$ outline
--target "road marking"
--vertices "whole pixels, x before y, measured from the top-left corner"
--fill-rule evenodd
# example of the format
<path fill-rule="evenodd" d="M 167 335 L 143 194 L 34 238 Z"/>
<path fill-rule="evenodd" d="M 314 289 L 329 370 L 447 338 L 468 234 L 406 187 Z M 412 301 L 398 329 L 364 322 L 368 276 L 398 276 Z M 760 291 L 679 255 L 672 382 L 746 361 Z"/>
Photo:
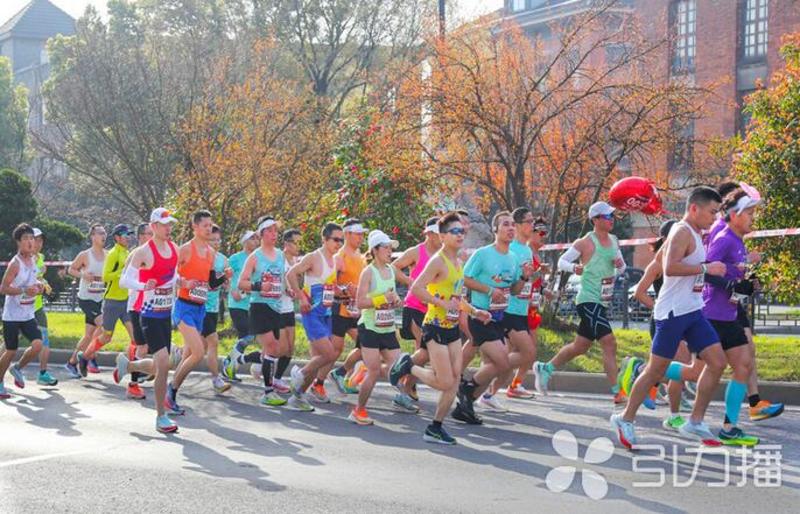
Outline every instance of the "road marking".
<path fill-rule="evenodd" d="M 87 453 L 96 450 L 79 450 L 81 451 L 64 452 L 54 453 L 30 457 L 22 458 L 4 462 L 0 462 L 0 468 L 8 467 L 30 463 L 54 459 Z"/>

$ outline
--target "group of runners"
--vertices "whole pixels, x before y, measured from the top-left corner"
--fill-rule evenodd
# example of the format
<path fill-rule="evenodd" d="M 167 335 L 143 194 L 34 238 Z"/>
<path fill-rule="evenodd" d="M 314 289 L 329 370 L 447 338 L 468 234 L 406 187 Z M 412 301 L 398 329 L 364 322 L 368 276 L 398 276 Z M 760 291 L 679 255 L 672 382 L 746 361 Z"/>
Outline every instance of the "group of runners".
<path fill-rule="evenodd" d="M 423 241 L 395 257 L 398 243 L 380 230 L 369 231 L 358 218 L 323 226 L 319 249 L 300 256 L 300 230 L 280 230 L 278 220 L 266 215 L 238 239 L 242 250 L 228 257 L 219 252 L 222 236 L 209 211 L 196 211 L 191 218 L 192 239 L 179 247 L 170 238 L 177 220 L 164 208 L 153 209 L 148 223 L 113 227 L 113 249 L 105 250 L 108 235 L 101 224 L 89 228 L 90 247 L 76 256 L 67 273 L 79 280 L 78 299 L 86 328 L 65 368 L 76 380 L 99 371 L 95 358 L 122 321 L 131 343 L 117 358 L 113 377 L 131 399 L 146 399 L 141 384 L 152 379 L 158 432 L 177 432 L 175 417 L 185 414 L 178 397 L 187 375 L 205 359 L 213 391 L 222 395 L 239 381 L 238 373 L 245 364 L 263 385 L 262 405 L 310 413 L 314 403 L 329 403 L 326 380 L 344 394 L 358 395 L 347 419 L 362 426 L 374 423 L 367 409 L 376 381 L 385 377 L 397 390 L 391 402 L 400 412 L 418 413 L 419 382 L 439 392 L 436 409 L 422 437 L 430 443 L 456 444 L 443 425 L 446 416 L 473 426 L 484 423 L 474 406 L 498 412 L 507 411 L 499 392 L 511 399 L 529 400 L 535 395 L 522 384 L 532 369 L 537 392 L 547 394 L 554 371 L 600 342 L 612 400 L 626 408 L 610 420 L 621 444 L 631 449 L 637 442 L 633 422 L 640 404 L 655 408 L 658 385 L 668 380 L 670 414 L 663 426 L 708 444 L 754 445 L 759 441 L 739 427 L 740 406 L 747 395 L 752 421 L 776 417 L 784 407 L 759 398 L 752 333 L 742 303 L 757 286 L 747 268 L 760 257 L 745 250 L 743 238 L 752 228 L 753 213 L 761 198 L 747 185 L 724 184 L 720 191 L 700 187 L 689 194 L 684 219 L 663 225 L 656 255 L 637 287 L 636 297 L 653 310 L 653 345 L 649 360 L 627 356 L 618 367 L 616 343 L 607 313 L 618 277 L 627 269 L 613 230 L 615 210 L 605 202 L 594 203 L 587 212 L 593 230 L 578 240 L 558 259 L 558 271 L 550 269 L 539 253 L 548 236 L 549 222 L 526 207 L 497 213 L 490 222 L 495 241 L 470 253 L 463 246 L 471 224 L 466 211 L 456 211 L 428 219 L 422 231 Z M 49 342 L 41 295 L 47 291 L 42 247 L 45 234 L 23 223 L 13 230 L 18 252 L 7 266 L 0 291 L 6 297 L 3 312 L 4 353 L 0 357 L 0 398 L 10 397 L 1 380 L 9 370 L 18 389 L 24 387 L 23 368 L 39 356 L 38 384 L 51 387 L 58 382 L 47 370 Z M 576 308 L 580 321 L 576 337 L 548 362 L 537 361 L 537 332 L 542 304 L 554 296 L 545 280 L 562 271 L 581 276 Z M 733 370 L 725 395 L 725 419 L 717 436 L 703 422 L 705 410 L 727 365 Z M 237 339 L 229 355 L 219 358 L 217 325 L 223 293 Z M 296 309 L 310 346 L 309 360 L 289 368 L 294 354 Z M 395 313 L 402 308 L 401 337 L 415 342 L 414 353 L 401 353 Z M 31 343 L 18 361 L 12 365 L 22 333 Z M 173 327 L 183 336 L 182 349 L 171 345 Z M 696 382 L 695 403 L 688 406 L 685 391 Z M 339 366 L 347 337 L 355 344 Z M 473 374 L 465 371 L 477 355 L 481 362 Z M 657 294 L 654 303 L 647 291 L 652 284 Z M 689 420 L 679 414 L 691 406 Z M 398 292 L 401 285 L 409 291 L 403 298 Z"/>

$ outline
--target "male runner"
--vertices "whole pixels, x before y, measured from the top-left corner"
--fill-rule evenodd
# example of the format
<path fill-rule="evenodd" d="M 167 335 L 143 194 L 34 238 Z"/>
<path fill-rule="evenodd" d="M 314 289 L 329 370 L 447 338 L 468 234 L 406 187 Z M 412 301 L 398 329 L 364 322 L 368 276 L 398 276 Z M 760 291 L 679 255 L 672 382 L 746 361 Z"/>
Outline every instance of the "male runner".
<path fill-rule="evenodd" d="M 438 223 L 439 232 L 443 246 L 431 259 L 421 274 L 412 284 L 412 293 L 427 304 L 426 316 L 423 321 L 422 345 L 426 348 L 430 359 L 431 370 L 414 364 L 408 354 L 403 354 L 390 371 L 390 382 L 396 386 L 404 375 L 411 374 L 429 386 L 441 391 L 432 423 L 426 427 L 423 438 L 427 442 L 452 445 L 457 441 L 447 433 L 442 424 L 457 394 L 462 367 L 459 323 L 460 311 L 469 310 L 472 315 L 487 323 L 492 316 L 486 311 L 474 309 L 462 300 L 464 276 L 459 253 L 466 234 L 458 214 L 452 212 L 443 216 Z"/>
<path fill-rule="evenodd" d="M 288 283 L 284 283 L 284 292 L 281 297 L 281 329 L 280 334 L 281 344 L 286 352 L 278 360 L 272 384 L 279 393 L 290 393 L 289 385 L 282 378 L 290 363 L 294 351 L 296 318 L 295 317 L 295 302 L 293 297 L 288 294 L 289 290 Z M 301 234 L 298 229 L 288 229 L 283 234 L 283 252 L 285 260 L 285 270 L 290 269 L 296 262 L 300 254 L 299 245 Z"/>
<path fill-rule="evenodd" d="M 507 350 L 515 349 L 521 361 L 515 376 L 512 369 L 506 376 L 500 376 L 494 380 L 491 387 L 478 400 L 479 405 L 501 412 L 508 410 L 495 396 L 499 389 L 509 384 L 513 377 L 521 375 L 524 379 L 525 374 L 532 366 L 536 359 L 536 347 L 528 326 L 528 310 L 533 292 L 533 280 L 526 281 L 519 294 L 510 296 L 508 305 L 502 319 L 502 324 L 509 344 Z M 529 268 L 528 273 L 533 277 L 533 254 L 528 244 L 533 232 L 534 216 L 527 207 L 519 207 L 512 212 L 515 229 L 515 236 L 509 246 L 509 250 L 516 255 L 520 268 Z M 533 393 L 526 390 L 522 385 L 523 381 L 519 380 L 506 390 L 508 397 L 528 399 L 533 397 Z"/>
<path fill-rule="evenodd" d="M 58 380 L 48 373 L 48 366 L 50 351 L 47 316 L 44 307 L 43 294 L 48 294 L 52 290 L 44 277 L 47 269 L 42 251 L 44 242 L 44 235 L 40 229 L 33 227 L 34 234 L 37 270 L 37 280 L 43 284 L 43 292 L 36 296 L 35 305 L 35 318 L 40 331 L 42 334 L 42 342 L 43 346 L 39 356 L 40 369 L 37 381 L 38 385 L 53 386 L 57 385 Z"/>
<path fill-rule="evenodd" d="M 166 406 L 173 414 L 181 415 L 186 412 L 177 402 L 177 394 L 184 380 L 205 355 L 204 342 L 201 334 L 205 317 L 205 306 L 210 290 L 221 286 L 227 278 L 225 274 L 217 275 L 213 269 L 216 252 L 209 243 L 212 233 L 213 223 L 211 213 L 206 210 L 198 210 L 192 216 L 193 239 L 179 247 L 178 264 L 178 292 L 172 315 L 172 321 L 177 327 L 183 337 L 184 347 L 182 358 L 173 375 L 172 381 L 168 386 L 165 401 Z"/>
<path fill-rule="evenodd" d="M 704 274 L 725 275 L 726 265 L 720 262 L 705 264 L 706 256 L 701 237 L 701 231 L 710 227 L 720 207 L 721 199 L 715 190 L 705 187 L 693 189 L 688 198 L 684 218 L 672 227 L 665 245 L 663 261 L 664 282 L 654 308 L 656 331 L 648 364 L 633 386 L 623 413 L 611 415 L 610 421 L 620 443 L 630 450 L 637 442 L 633 423 L 637 411 L 651 388 L 665 376 L 671 380 L 681 380 L 685 365 L 673 360 L 681 340 L 685 340 L 690 350 L 698 355 L 706 364 L 699 378 L 697 394 L 691 416 L 678 430 L 684 436 L 698 438 L 706 445 L 719 446 L 719 442 L 703 421 L 706 409 L 726 365 L 726 358 L 714 329 L 702 314 L 703 302 L 702 294 Z"/>
<path fill-rule="evenodd" d="M 233 326 L 237 333 L 237 340 L 230 354 L 224 359 L 222 373 L 226 379 L 237 381 L 236 374 L 238 365 L 234 357 L 245 353 L 247 346 L 251 344 L 254 338 L 250 331 L 249 319 L 250 295 L 243 291 L 239 290 L 237 286 L 247 257 L 258 248 L 260 240 L 255 231 L 247 230 L 240 239 L 242 250 L 230 256 L 227 263 L 233 271 L 231 282 L 231 287 L 228 293 L 228 310 Z"/>
<path fill-rule="evenodd" d="M 327 223 L 322 230 L 322 245 L 319 249 L 304 256 L 287 274 L 287 281 L 295 296 L 299 298 L 303 326 L 309 341 L 312 357 L 302 369 L 295 365 L 291 371 L 292 406 L 307 411 L 312 410 L 303 397 L 320 369 L 335 362 L 337 355 L 331 340 L 332 332 L 331 310 L 334 300 L 336 273 L 334 256 L 344 242 L 342 227 L 334 223 Z M 315 384 L 313 394 L 317 401 L 325 403 L 330 402 L 322 384 Z M 304 289 L 299 288 L 299 276 L 304 274 Z"/>
<path fill-rule="evenodd" d="M 10 397 L 3 383 L 6 371 L 9 370 L 13 377 L 15 386 L 20 389 L 24 388 L 25 382 L 22 369 L 38 355 L 42 347 L 42 336 L 35 319 L 35 299 L 43 290 L 43 284 L 37 280 L 37 273 L 34 230 L 30 225 L 24 223 L 17 226 L 12 234 L 17 246 L 17 252 L 7 267 L 0 285 L 0 293 L 6 296 L 2 314 L 5 349 L 0 357 L 0 399 L 6 399 Z M 9 368 L 18 348 L 20 332 L 30 341 L 30 346 L 23 354 L 18 363 Z"/>
<path fill-rule="evenodd" d="M 273 386 L 273 376 L 278 359 L 287 352 L 287 348 L 283 347 L 280 337 L 281 319 L 281 297 L 285 288 L 285 258 L 282 251 L 275 246 L 278 238 L 278 223 L 272 216 L 261 217 L 257 230 L 261 243 L 260 248 L 251 253 L 247 259 L 237 285 L 238 289 L 250 293 L 250 314 L 249 323 L 251 331 L 262 348 L 262 352 L 245 355 L 234 353 L 231 359 L 241 365 L 245 362 L 260 363 L 264 384 L 264 393 L 261 399 L 262 404 L 268 406 L 282 406 L 288 402 L 278 395 Z"/>
<path fill-rule="evenodd" d="M 203 338 L 207 363 L 211 377 L 212 387 L 217 394 L 221 394 L 230 389 L 231 385 L 223 380 L 219 372 L 218 351 L 219 337 L 217 331 L 220 301 L 220 286 L 209 290 L 205 306 L 205 314 L 201 334 Z M 224 275 L 227 264 L 227 258 L 219 251 L 222 237 L 220 226 L 213 224 L 209 244 L 215 252 L 213 270 L 216 276 Z"/>
<path fill-rule="evenodd" d="M 336 288 L 336 300 L 333 307 L 332 324 L 333 335 L 332 340 L 334 348 L 337 352 L 337 360 L 344 347 L 345 341 L 345 335 L 349 335 L 351 340 L 355 342 L 355 347 L 348 355 L 343 365 L 336 368 L 330 372 L 330 377 L 342 394 L 356 392 L 345 384 L 345 376 L 361 358 L 361 354 L 359 346 L 357 322 L 361 314 L 355 295 L 360 276 L 366 265 L 366 258 L 360 251 L 366 230 L 359 219 L 352 218 L 345 221 L 343 225 L 345 244 L 334 257 L 337 271 Z M 323 368 L 318 374 L 316 383 L 324 383 L 324 377 L 319 376 L 327 369 Z"/>
<path fill-rule="evenodd" d="M 134 308 L 140 312 L 140 321 L 144 339 L 153 358 L 130 361 L 124 351 L 117 355 L 117 366 L 113 374 L 114 379 L 118 384 L 127 373 L 132 372 L 155 375 L 154 385 L 157 431 L 164 433 L 176 432 L 179 428 L 165 413 L 172 326 L 170 318 L 174 301 L 174 286 L 178 279 L 177 270 L 179 250 L 170 239 L 173 224 L 177 221 L 166 208 L 157 208 L 152 211 L 150 218 L 150 226 L 153 232 L 152 239 L 135 250 L 132 254 L 121 282 L 123 287 L 139 291 Z"/>
<path fill-rule="evenodd" d="M 119 281 L 128 258 L 130 239 L 134 232 L 126 225 L 120 224 L 113 228 L 111 235 L 114 241 L 114 246 L 108 253 L 104 262 L 102 278 L 106 288 L 103 296 L 102 319 L 102 333 L 89 346 L 85 351 L 77 353 L 81 364 L 94 360 L 98 351 L 106 344 L 112 340 L 117 321 L 121 321 L 127 330 L 132 346 L 134 339 L 133 330 L 127 308 L 128 291 L 120 286 Z"/>
<path fill-rule="evenodd" d="M 400 347 L 396 336 L 395 309 L 401 305 L 401 301 L 396 292 L 395 272 L 391 265 L 393 249 L 397 248 L 398 242 L 389 238 L 385 233 L 379 230 L 372 230 L 368 237 L 368 248 L 372 258 L 372 263 L 362 271 L 355 296 L 362 313 L 358 322 L 358 337 L 361 347 L 362 358 L 367 368 L 367 373 L 359 388 L 357 403 L 347 419 L 360 425 L 372 425 L 373 421 L 365 408 L 376 382 L 381 375 L 386 376 L 386 372 L 399 357 Z"/>
<path fill-rule="evenodd" d="M 495 243 L 477 249 L 468 260 L 464 270 L 464 284 L 472 291 L 470 304 L 477 309 L 491 312 L 491 320 L 483 321 L 470 317 L 469 328 L 473 338 L 473 345 L 481 352 L 482 364 L 472 378 L 461 383 L 458 393 L 458 402 L 452 414 L 455 419 L 471 424 L 481 424 L 482 420 L 474 413 L 473 403 L 489 386 L 492 380 L 509 372 L 521 364 L 523 356 L 515 349 L 510 352 L 505 348 L 505 336 L 502 322 L 511 295 L 518 295 L 532 275 L 532 268 L 520 266 L 516 256 L 509 248 L 515 236 L 515 227 L 511 213 L 502 210 L 492 218 L 492 227 L 495 234 Z"/>
<path fill-rule="evenodd" d="M 78 304 L 85 316 L 85 329 L 83 337 L 78 341 L 76 348 L 65 367 L 72 378 L 78 378 L 85 377 L 89 371 L 93 372 L 100 372 L 95 363 L 83 362 L 79 363 L 78 352 L 85 351 L 89 344 L 102 334 L 102 301 L 105 290 L 105 285 L 102 278 L 103 269 L 106 253 L 104 247 L 106 239 L 106 232 L 102 225 L 94 224 L 90 228 L 89 232 L 90 248 L 79 253 L 68 269 L 68 274 L 75 278 L 79 279 Z"/>
<path fill-rule="evenodd" d="M 623 396 L 619 393 L 617 382 L 616 342 L 610 323 L 607 318 L 607 308 L 612 299 L 616 274 L 620 275 L 624 273 L 626 266 L 618 245 L 617 238 L 610 233 L 614 225 L 614 208 L 604 202 L 596 202 L 589 208 L 588 215 L 593 224 L 593 231 L 576 241 L 558 260 L 558 270 L 578 274 L 581 278 L 581 289 L 576 297 L 577 311 L 580 318 L 580 324 L 574 341 L 563 347 L 548 363 L 536 362 L 534 368 L 536 390 L 541 394 L 546 394 L 550 378 L 555 369 L 562 366 L 576 357 L 585 354 L 595 340 L 600 342 L 603 352 L 603 364 L 615 402 L 623 402 Z M 577 264 L 573 263 L 577 259 L 581 261 Z"/>
<path fill-rule="evenodd" d="M 127 309 L 130 318 L 133 331 L 133 347 L 129 346 L 128 351 L 128 357 L 131 361 L 145 358 L 148 353 L 147 345 L 142 331 L 140 319 L 140 310 L 136 305 L 136 301 L 140 291 L 130 288 L 124 285 L 124 277 L 133 252 L 130 252 L 123 271 L 123 275 L 120 279 L 120 286 L 127 289 L 128 293 Z M 139 385 L 140 373 L 133 372 L 126 393 L 127 399 L 144 400 L 146 395 Z M 144 246 L 154 235 L 149 223 L 140 223 L 137 228 L 136 232 L 137 238 L 137 248 Z"/>

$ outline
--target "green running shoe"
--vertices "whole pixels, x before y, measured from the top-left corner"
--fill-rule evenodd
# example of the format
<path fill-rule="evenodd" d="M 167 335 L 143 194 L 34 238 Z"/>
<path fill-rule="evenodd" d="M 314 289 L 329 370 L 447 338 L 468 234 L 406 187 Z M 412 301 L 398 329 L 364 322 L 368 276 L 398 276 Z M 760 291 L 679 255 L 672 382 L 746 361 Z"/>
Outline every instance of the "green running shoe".
<path fill-rule="evenodd" d="M 47 386 L 54 386 L 58 384 L 58 380 L 51 375 L 49 373 L 47 370 L 41 370 L 37 378 L 37 384 Z"/>
<path fill-rule="evenodd" d="M 673 415 L 669 417 L 663 421 L 662 425 L 665 429 L 677 431 L 682 425 L 686 423 L 686 421 L 683 417 L 679 415 Z"/>

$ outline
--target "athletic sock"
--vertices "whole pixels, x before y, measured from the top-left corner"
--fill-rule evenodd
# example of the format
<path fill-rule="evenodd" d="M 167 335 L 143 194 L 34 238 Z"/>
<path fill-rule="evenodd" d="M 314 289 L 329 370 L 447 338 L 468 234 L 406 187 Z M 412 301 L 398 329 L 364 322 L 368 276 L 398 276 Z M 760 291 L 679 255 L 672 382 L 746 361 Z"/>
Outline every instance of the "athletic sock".
<path fill-rule="evenodd" d="M 249 363 L 262 363 L 262 355 L 260 351 L 254 351 L 240 357 L 240 364 Z"/>
<path fill-rule="evenodd" d="M 277 364 L 275 369 L 274 378 L 280 379 L 283 375 L 291 361 L 291 356 L 282 356 L 278 358 Z"/>
<path fill-rule="evenodd" d="M 269 355 L 264 355 L 262 359 L 262 373 L 265 387 L 265 391 L 272 389 L 273 383 L 273 374 L 277 360 L 277 358 Z"/>
<path fill-rule="evenodd" d="M 748 397 L 748 402 L 750 407 L 755 407 L 761 400 L 760 395 L 758 394 L 753 394 Z"/>
<path fill-rule="evenodd" d="M 731 380 L 728 384 L 725 395 L 725 402 L 726 416 L 730 423 L 735 426 L 738 422 L 741 405 L 746 395 L 746 383 Z"/>
<path fill-rule="evenodd" d="M 433 420 L 432 422 L 432 426 L 437 429 L 440 429 L 442 426 L 442 421 Z"/>

